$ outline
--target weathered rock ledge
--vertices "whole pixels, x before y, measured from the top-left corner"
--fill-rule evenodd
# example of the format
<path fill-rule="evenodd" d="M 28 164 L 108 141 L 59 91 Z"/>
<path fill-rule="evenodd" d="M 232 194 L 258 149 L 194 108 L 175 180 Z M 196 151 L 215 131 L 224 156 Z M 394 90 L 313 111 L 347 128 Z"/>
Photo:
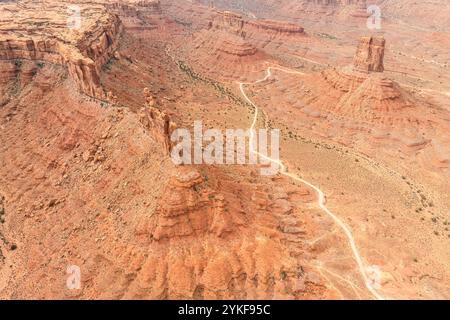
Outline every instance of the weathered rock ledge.
<path fill-rule="evenodd" d="M 77 84 L 80 90 L 90 96 L 102 99 L 106 99 L 106 94 L 101 87 L 99 77 L 101 67 L 110 60 L 117 48 L 117 43 L 123 28 L 119 17 L 106 11 L 103 6 L 91 7 L 88 12 L 88 16 L 84 16 L 83 5 L 81 5 L 80 28 L 71 29 L 67 24 L 69 20 L 66 4 L 57 1 L 50 2 L 44 1 L 38 4 L 28 1 L 22 1 L 20 5 L 12 3 L 0 4 L 0 60 L 12 61 L 21 60 L 41 61 L 65 66 L 70 76 Z M 11 18 L 20 11 L 22 15 L 20 19 Z M 39 17 L 38 12 L 44 12 Z M 44 24 L 46 28 L 40 28 Z"/>

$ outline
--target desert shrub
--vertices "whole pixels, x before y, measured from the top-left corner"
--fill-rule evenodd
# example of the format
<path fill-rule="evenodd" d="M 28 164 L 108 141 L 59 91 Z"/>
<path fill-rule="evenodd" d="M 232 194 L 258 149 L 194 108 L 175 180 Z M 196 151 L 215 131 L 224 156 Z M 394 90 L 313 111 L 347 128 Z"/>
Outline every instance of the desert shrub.
<path fill-rule="evenodd" d="M 22 61 L 18 59 L 15 59 L 14 62 L 14 66 L 15 64 L 16 68 L 21 68 L 22 64 Z"/>

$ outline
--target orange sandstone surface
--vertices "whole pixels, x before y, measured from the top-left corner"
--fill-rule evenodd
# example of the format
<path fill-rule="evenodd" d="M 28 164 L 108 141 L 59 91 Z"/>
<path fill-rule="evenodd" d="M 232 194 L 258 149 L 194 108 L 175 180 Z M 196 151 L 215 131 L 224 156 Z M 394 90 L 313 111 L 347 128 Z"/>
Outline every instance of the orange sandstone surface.
<path fill-rule="evenodd" d="M 439 30 L 429 30 L 424 16 L 437 10 L 431 4 L 417 17 L 425 30 L 417 36 L 424 40 L 420 46 L 404 39 L 413 34 L 399 21 L 412 16 L 390 1 L 380 3 L 391 19 L 385 32 L 368 32 L 365 26 L 367 1 L 252 1 L 236 9 L 231 1 L 207 1 L 143 0 L 111 1 L 102 0 L 0 1 L 0 298 L 9 299 L 375 299 L 370 283 L 381 298 L 449 299 L 450 207 L 448 200 L 450 166 L 449 99 L 445 94 L 445 52 L 436 45 L 447 36 Z M 175 165 L 171 158 L 171 135 L 177 127 L 191 129 L 195 120 L 201 120 L 207 129 L 249 128 L 255 119 L 255 128 L 281 129 L 280 155 L 289 175 L 260 176 L 260 165 Z M 69 288 L 67 267 L 80 267 L 80 288 Z M 74 4 L 80 9 L 81 26 L 73 28 L 68 25 Z M 420 58 L 427 47 L 434 55 Z M 324 205 L 315 187 L 324 192 Z M 322 206 L 334 212 L 339 224 Z"/>

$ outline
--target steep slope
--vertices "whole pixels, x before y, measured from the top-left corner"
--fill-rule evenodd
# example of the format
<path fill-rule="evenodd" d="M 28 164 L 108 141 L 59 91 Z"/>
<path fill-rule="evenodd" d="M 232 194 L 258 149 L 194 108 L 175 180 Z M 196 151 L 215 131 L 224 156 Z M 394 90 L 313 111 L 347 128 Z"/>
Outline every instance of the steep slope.
<path fill-rule="evenodd" d="M 241 16 L 228 12 L 224 12 L 220 17 L 210 21 L 207 28 L 195 33 L 193 42 L 187 47 L 188 62 L 199 72 L 215 79 L 229 80 L 255 78 L 264 71 L 265 61 L 268 57 L 247 40 L 243 29 L 243 21 Z"/>

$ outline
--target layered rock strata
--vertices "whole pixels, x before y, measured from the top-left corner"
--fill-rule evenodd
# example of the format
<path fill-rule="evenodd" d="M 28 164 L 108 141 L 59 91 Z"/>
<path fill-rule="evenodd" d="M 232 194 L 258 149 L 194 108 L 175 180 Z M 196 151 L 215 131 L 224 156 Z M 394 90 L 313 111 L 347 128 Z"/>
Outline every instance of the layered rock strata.
<path fill-rule="evenodd" d="M 362 37 L 359 42 L 358 48 L 354 58 L 354 68 L 359 71 L 370 72 L 384 72 L 384 65 L 383 63 L 385 47 L 385 39 L 382 37 L 376 37 L 370 36 L 368 37 Z"/>
<path fill-rule="evenodd" d="M 99 74 L 103 65 L 111 59 L 117 47 L 118 39 L 122 31 L 122 24 L 118 17 L 107 12 L 103 6 L 93 6 L 85 7 L 81 4 L 70 8 L 68 3 L 57 1 L 42 1 L 38 3 L 31 1 L 20 1 L 20 6 L 15 3 L 0 4 L 1 17 L 0 22 L 0 60 L 12 61 L 21 60 L 28 60 L 46 62 L 65 66 L 70 76 L 78 86 L 81 91 L 90 96 L 102 99 L 107 98 L 99 79 Z"/>
<path fill-rule="evenodd" d="M 170 138 L 173 132 L 176 128 L 176 124 L 170 120 L 170 117 L 164 112 L 158 109 L 156 105 L 156 99 L 153 97 L 148 88 L 144 88 L 144 95 L 146 103 L 144 107 L 140 109 L 139 115 L 140 121 L 143 125 L 150 133 L 151 136 L 161 145 L 163 150 L 165 150 L 168 155 L 172 149 L 172 143 Z"/>

